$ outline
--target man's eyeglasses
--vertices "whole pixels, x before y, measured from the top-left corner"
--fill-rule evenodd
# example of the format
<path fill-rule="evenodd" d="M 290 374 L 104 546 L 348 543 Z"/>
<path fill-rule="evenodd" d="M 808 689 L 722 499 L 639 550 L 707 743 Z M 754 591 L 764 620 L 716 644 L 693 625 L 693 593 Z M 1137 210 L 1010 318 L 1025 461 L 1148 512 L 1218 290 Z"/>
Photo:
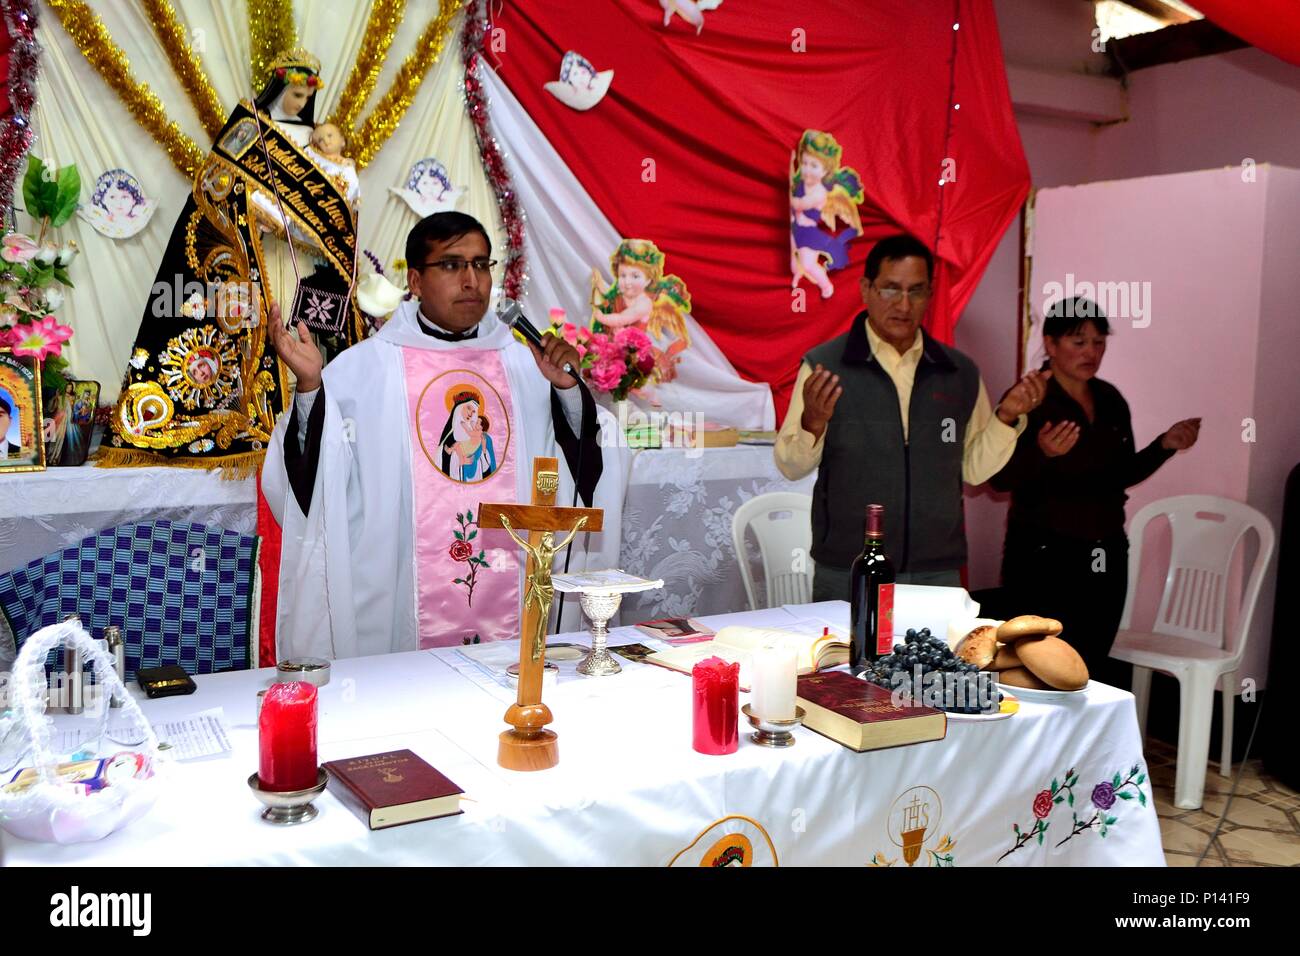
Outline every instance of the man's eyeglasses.
<path fill-rule="evenodd" d="M 487 258 L 467 259 L 451 258 L 424 264 L 421 269 L 434 269 L 448 276 L 459 274 L 466 267 L 472 268 L 477 275 L 489 275 L 492 269 L 498 264 L 497 260 Z"/>
<path fill-rule="evenodd" d="M 928 287 L 923 287 L 907 290 L 893 286 L 881 288 L 873 287 L 877 294 L 888 303 L 895 303 L 906 295 L 909 306 L 912 302 L 923 303 L 930 297 L 932 290 Z"/>

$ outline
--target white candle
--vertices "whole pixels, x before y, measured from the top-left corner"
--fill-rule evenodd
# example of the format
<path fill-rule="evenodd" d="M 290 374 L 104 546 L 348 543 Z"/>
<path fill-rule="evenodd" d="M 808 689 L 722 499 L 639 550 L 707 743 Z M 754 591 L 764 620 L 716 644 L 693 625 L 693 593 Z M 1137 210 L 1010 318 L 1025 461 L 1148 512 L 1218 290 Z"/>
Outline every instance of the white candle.
<path fill-rule="evenodd" d="M 794 719 L 795 713 L 797 661 L 796 652 L 790 648 L 775 646 L 765 646 L 754 651 L 753 663 L 751 706 L 755 715 L 763 719 L 776 720 Z"/>

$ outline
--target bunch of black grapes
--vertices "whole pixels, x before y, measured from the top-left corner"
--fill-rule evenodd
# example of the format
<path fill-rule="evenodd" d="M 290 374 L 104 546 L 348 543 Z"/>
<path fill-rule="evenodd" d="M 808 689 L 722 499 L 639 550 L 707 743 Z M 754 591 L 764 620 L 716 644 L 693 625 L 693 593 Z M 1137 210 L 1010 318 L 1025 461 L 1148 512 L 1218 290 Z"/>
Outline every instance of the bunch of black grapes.
<path fill-rule="evenodd" d="M 899 688 L 906 694 L 912 695 L 912 685 L 918 666 L 922 676 L 934 672 L 955 674 L 952 698 L 946 695 L 944 710 L 956 713 L 973 714 L 981 713 L 980 699 L 994 700 L 986 712 L 995 712 L 1002 696 L 993 689 L 994 674 L 980 671 L 977 665 L 965 662 L 953 654 L 946 641 L 932 635 L 929 628 L 907 630 L 904 643 L 894 645 L 892 653 L 867 664 L 862 674 L 864 679 L 891 690 Z M 918 702 L 923 702 L 926 686 L 924 682 L 913 694 Z"/>

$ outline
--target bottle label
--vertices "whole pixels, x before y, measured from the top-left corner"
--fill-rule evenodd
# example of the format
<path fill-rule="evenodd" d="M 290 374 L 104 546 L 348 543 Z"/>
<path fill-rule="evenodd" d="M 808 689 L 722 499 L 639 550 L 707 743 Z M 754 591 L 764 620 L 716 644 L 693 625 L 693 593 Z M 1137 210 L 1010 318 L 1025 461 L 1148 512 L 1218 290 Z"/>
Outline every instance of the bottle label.
<path fill-rule="evenodd" d="M 886 655 L 891 654 L 894 642 L 893 634 L 894 582 L 879 585 L 877 609 L 877 642 L 876 651 L 877 655 Z"/>

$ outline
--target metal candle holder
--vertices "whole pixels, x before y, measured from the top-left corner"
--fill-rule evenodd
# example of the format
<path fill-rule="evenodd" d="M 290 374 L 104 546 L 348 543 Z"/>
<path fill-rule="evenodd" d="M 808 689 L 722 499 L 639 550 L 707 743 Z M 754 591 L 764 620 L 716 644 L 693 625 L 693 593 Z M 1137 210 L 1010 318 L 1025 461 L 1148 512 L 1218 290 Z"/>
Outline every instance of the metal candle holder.
<path fill-rule="evenodd" d="M 248 778 L 248 785 L 255 795 L 267 808 L 261 814 L 262 819 L 273 824 L 288 826 L 307 822 L 315 818 L 319 812 L 311 802 L 325 790 L 328 778 L 327 771 L 323 768 L 318 768 L 317 783 L 312 787 L 298 791 L 278 792 L 265 790 L 261 788 L 259 775 L 255 773 Z"/>
<path fill-rule="evenodd" d="M 775 748 L 783 748 L 792 746 L 796 743 L 792 732 L 794 728 L 802 724 L 806 714 L 804 709 L 796 705 L 794 718 L 783 720 L 773 720 L 759 717 L 751 710 L 751 705 L 747 703 L 741 708 L 742 712 L 757 731 L 749 736 L 753 742 L 763 746 Z"/>
<path fill-rule="evenodd" d="M 622 592 L 599 591 L 595 592 L 583 591 L 580 597 L 581 609 L 591 623 L 592 649 L 577 666 L 577 672 L 585 676 L 606 676 L 621 673 L 622 667 L 607 650 L 607 623 L 618 611 L 622 598 Z"/>

